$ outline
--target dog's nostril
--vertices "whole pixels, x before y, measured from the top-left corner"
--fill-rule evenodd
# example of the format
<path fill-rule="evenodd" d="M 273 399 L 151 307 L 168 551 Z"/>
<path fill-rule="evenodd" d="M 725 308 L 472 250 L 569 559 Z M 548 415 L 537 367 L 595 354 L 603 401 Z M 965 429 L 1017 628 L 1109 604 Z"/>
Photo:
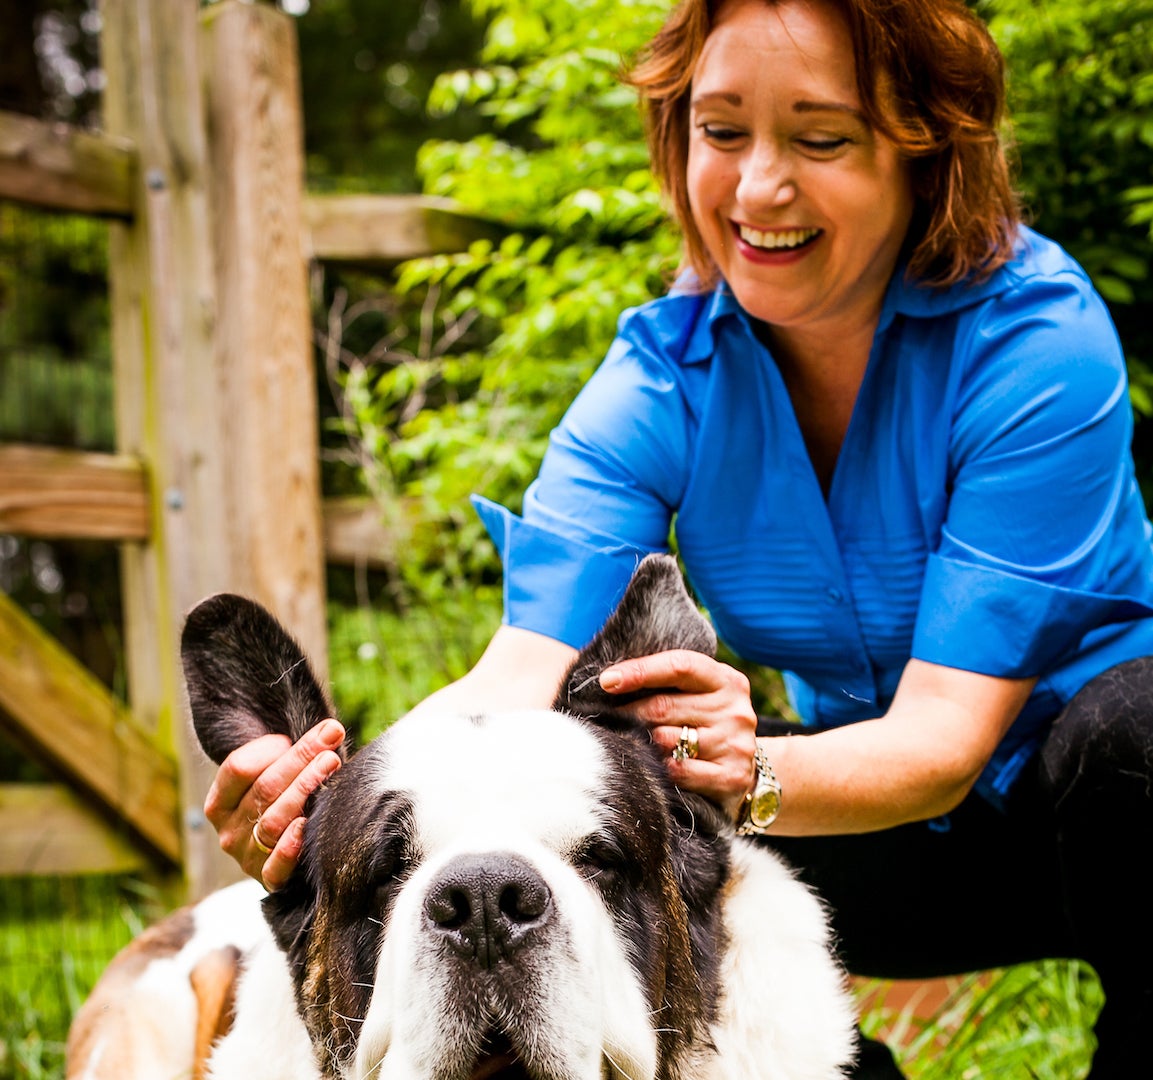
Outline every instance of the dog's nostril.
<path fill-rule="evenodd" d="M 445 865 L 426 893 L 424 908 L 430 925 L 454 951 L 486 968 L 510 956 L 521 947 L 532 930 L 549 919 L 552 907 L 550 890 L 536 869 L 522 857 L 509 853 L 488 853 L 458 857 Z"/>
<path fill-rule="evenodd" d="M 450 889 L 443 891 L 434 891 L 430 894 L 426 903 L 426 909 L 429 916 L 435 924 L 445 929 L 458 929 L 467 924 L 472 916 L 473 905 L 467 892 L 462 889 Z"/>
<path fill-rule="evenodd" d="M 549 898 L 549 893 L 543 882 L 538 877 L 535 882 L 510 884 L 501 892 L 498 906 L 501 913 L 513 922 L 530 922 L 540 918 L 546 909 Z"/>

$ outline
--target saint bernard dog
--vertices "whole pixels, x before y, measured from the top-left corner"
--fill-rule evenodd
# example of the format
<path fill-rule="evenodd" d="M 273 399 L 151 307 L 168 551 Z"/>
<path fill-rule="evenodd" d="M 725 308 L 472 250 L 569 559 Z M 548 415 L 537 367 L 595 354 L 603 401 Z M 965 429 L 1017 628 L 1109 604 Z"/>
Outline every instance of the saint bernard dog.
<path fill-rule="evenodd" d="M 854 1051 L 854 1010 L 820 903 L 765 846 L 739 837 L 715 804 L 671 786 L 662 754 L 599 687 L 596 675 L 613 661 L 677 647 L 713 652 L 716 636 L 691 602 L 671 556 L 644 559 L 618 609 L 570 670 L 552 710 L 416 715 L 401 719 L 352 757 L 312 801 L 299 865 L 284 889 L 268 895 L 253 881 L 224 890 L 152 928 L 115 959 L 72 1025 L 68 1080 L 585 1080 L 829 1080 L 843 1076 Z M 183 635 L 183 654 L 192 715 L 203 748 L 218 764 L 234 747 L 272 730 L 295 738 L 333 710 L 298 645 L 264 609 L 238 596 L 217 595 L 192 610 Z"/>

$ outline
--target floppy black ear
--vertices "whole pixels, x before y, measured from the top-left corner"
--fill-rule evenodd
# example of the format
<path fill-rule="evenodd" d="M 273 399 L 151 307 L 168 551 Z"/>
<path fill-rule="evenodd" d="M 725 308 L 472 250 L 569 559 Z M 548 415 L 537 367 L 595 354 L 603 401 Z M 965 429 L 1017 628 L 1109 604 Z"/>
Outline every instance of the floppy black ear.
<path fill-rule="evenodd" d="M 578 714 L 598 713 L 633 700 L 631 695 L 607 694 L 600 687 L 598 679 L 603 670 L 618 661 L 675 649 L 683 649 L 714 655 L 718 643 L 712 626 L 701 614 L 689 595 L 675 558 L 670 555 L 651 554 L 643 559 L 634 574 L 619 605 L 596 636 L 581 652 L 561 683 L 554 707 Z"/>
<path fill-rule="evenodd" d="M 219 594 L 202 601 L 188 615 L 182 635 L 182 659 L 194 726 L 200 742 L 208 756 L 219 765 L 232 750 L 254 738 L 271 733 L 284 734 L 294 741 L 321 719 L 337 715 L 315 676 L 301 647 L 269 612 L 253 601 L 233 594 Z"/>

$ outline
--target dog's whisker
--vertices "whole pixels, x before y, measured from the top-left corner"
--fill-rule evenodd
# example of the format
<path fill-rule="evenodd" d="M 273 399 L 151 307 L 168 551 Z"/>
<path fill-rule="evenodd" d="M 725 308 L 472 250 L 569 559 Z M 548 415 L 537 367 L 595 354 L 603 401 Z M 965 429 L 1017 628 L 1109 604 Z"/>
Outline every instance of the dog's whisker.
<path fill-rule="evenodd" d="M 290 675 L 294 670 L 302 665 L 307 663 L 307 658 L 302 656 L 279 676 L 270 686 L 274 687 Z"/>
<path fill-rule="evenodd" d="M 599 679 L 599 672 L 594 671 L 586 678 L 579 682 L 570 682 L 569 689 L 570 694 L 579 694 Z"/>
<path fill-rule="evenodd" d="M 616 1060 L 612 1056 L 606 1049 L 602 1051 L 604 1057 L 609 1063 L 612 1069 L 621 1080 L 634 1080 Z"/>

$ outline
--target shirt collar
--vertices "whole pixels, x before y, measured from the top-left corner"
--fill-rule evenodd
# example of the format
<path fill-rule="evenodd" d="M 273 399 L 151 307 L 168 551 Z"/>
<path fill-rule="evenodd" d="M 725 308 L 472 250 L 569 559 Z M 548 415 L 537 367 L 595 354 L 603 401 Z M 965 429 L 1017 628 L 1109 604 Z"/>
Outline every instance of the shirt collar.
<path fill-rule="evenodd" d="M 877 333 L 887 330 L 896 315 L 914 318 L 934 318 L 954 313 L 981 303 L 1011 288 L 1015 275 L 1010 264 L 980 283 L 963 283 L 943 288 L 932 288 L 908 279 L 903 262 L 889 283 L 883 303 Z M 686 274 L 678 278 L 671 291 L 673 295 L 695 295 L 703 301 L 703 309 L 682 358 L 684 363 L 699 363 L 709 358 L 715 347 L 715 332 L 724 321 L 735 319 L 751 329 L 747 314 L 740 306 L 727 283 L 722 280 L 710 293 L 701 294 L 694 289 L 696 277 Z M 1018 249 L 1029 243 L 1031 232 L 1022 226 Z"/>

